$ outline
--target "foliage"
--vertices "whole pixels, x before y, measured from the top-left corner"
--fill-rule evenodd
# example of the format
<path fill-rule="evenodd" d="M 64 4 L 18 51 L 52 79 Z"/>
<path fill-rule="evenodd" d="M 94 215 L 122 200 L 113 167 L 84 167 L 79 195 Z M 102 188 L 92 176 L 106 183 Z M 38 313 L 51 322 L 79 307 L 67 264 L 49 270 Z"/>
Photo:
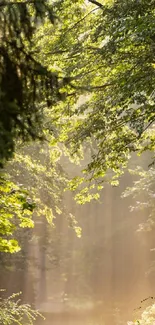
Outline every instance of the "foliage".
<path fill-rule="evenodd" d="M 67 221 L 70 227 L 74 229 L 78 237 L 80 237 L 80 227 L 78 227 L 77 222 L 74 217 L 70 212 L 68 208 L 63 199 L 64 191 L 67 185 L 69 177 L 65 165 L 70 163 L 67 158 L 65 163 L 65 161 L 61 147 L 56 144 L 51 146 L 46 143 L 42 144 L 35 142 L 35 144 L 32 143 L 19 149 L 16 153 L 13 160 L 7 165 L 6 170 L 10 177 L 12 181 L 24 184 L 31 196 L 31 200 L 36 202 L 34 213 L 34 217 L 36 221 L 41 217 L 44 216 L 47 220 L 50 225 L 54 226 L 56 217 L 60 215 L 64 217 Z"/>
<path fill-rule="evenodd" d="M 74 188 L 78 187 L 79 182 L 96 180 L 100 182 L 104 179 L 107 172 L 111 171 L 110 177 L 112 185 L 118 185 L 118 178 L 126 167 L 132 151 L 140 153 L 145 150 L 154 148 L 154 134 L 150 135 L 148 130 L 154 121 L 154 81 L 155 77 L 154 60 L 154 1 L 139 0 L 123 1 L 119 0 L 102 2 L 81 0 L 75 1 L 58 1 L 51 4 L 43 0 L 28 2 L 18 1 L 10 2 L 2 2 L 0 20 L 2 29 L 1 54 L 1 67 L 2 71 L 1 86 L 2 94 L 1 98 L 3 110 L 1 132 L 1 162 L 3 166 L 3 158 L 9 158 L 14 150 L 14 139 L 20 136 L 23 140 L 46 137 L 48 133 L 52 133 L 57 141 L 67 144 L 68 155 L 72 156 L 81 149 L 81 144 L 87 141 L 91 142 L 91 153 L 88 166 L 84 169 L 84 178 L 77 178 L 73 183 Z M 87 202 L 93 197 L 97 199 L 99 195 L 88 185 L 81 194 Z M 51 107 L 47 118 L 44 107 Z M 40 131 L 42 122 L 44 121 L 44 132 Z M 82 202 L 81 197 L 77 196 L 77 201 Z M 6 82 L 8 74 L 10 83 Z M 38 23 L 37 16 L 42 19 Z"/>
<path fill-rule="evenodd" d="M 64 1 L 55 8 L 58 18 L 54 26 L 50 26 L 47 22 L 40 28 L 35 36 L 35 48 L 40 50 L 40 60 L 45 62 L 51 71 L 55 71 L 59 76 L 62 96 L 66 102 L 56 106 L 55 115 L 59 141 L 65 141 L 72 156 L 79 150 L 82 143 L 86 141 L 92 141 L 92 151 L 89 164 L 84 171 L 84 178 L 74 180 L 74 187 L 78 187 L 79 181 L 88 180 L 96 180 L 100 182 L 104 179 L 107 172 L 111 171 L 110 178 L 114 186 L 118 184 L 117 180 L 127 166 L 132 151 L 139 153 L 147 149 L 154 150 L 154 134 L 150 138 L 149 128 L 153 123 L 155 118 L 154 111 L 154 90 L 155 80 L 154 57 L 154 48 L 155 12 L 154 1 L 138 0 L 127 1 L 115 0 L 103 4 L 96 1 L 78 1 L 74 2 Z"/>
<path fill-rule="evenodd" d="M 61 196 L 62 192 L 65 182 L 65 175 L 63 171 L 58 162 L 60 158 L 61 153 L 59 149 L 54 148 L 50 149 L 46 144 L 42 145 L 38 143 L 34 145 L 32 144 L 17 151 L 13 160 L 9 163 L 7 167 L 7 171 L 12 179 L 13 181 L 20 182 L 26 187 L 31 194 L 31 197 L 33 197 L 36 203 L 35 215 L 38 217 L 43 215 L 46 216 L 48 221 L 52 224 L 56 213 L 61 214 L 62 212 L 60 208 Z"/>
<path fill-rule="evenodd" d="M 18 148 L 14 157 L 7 165 L 5 169 L 5 175 L 2 173 L 1 180 L 1 186 L 0 209 L 1 213 L 0 230 L 0 251 L 5 252 L 16 252 L 20 249 L 23 230 L 22 228 L 33 227 L 35 222 L 44 216 L 50 225 L 54 226 L 56 216 L 61 215 L 65 218 L 69 226 L 74 230 L 79 238 L 81 235 L 81 230 L 77 223 L 74 216 L 70 212 L 67 206 L 62 198 L 63 192 L 67 185 L 68 179 L 68 175 L 65 170 L 65 166 L 62 159 L 62 151 L 60 147 L 55 144 L 52 147 L 45 143 L 41 145 L 38 141 L 34 144 L 32 143 L 24 147 Z"/>
<path fill-rule="evenodd" d="M 23 321 L 25 325 L 32 325 L 38 316 L 42 316 L 39 312 L 34 310 L 27 304 L 21 304 L 21 300 L 20 299 L 16 299 L 19 297 L 20 293 L 16 294 L 12 294 L 9 298 L 0 298 L 0 323 L 4 325 L 10 325 L 14 324 L 23 325 Z"/>
<path fill-rule="evenodd" d="M 14 237 L 17 229 L 22 228 L 30 228 L 34 226 L 32 218 L 32 213 L 35 206 L 34 202 L 29 198 L 28 191 L 21 186 L 17 185 L 5 177 L 7 176 L 1 173 L 0 180 L 0 212 L 1 216 L 0 223 L 0 252 L 9 252 L 11 253 L 18 252 L 20 249 L 18 242 Z"/>
<path fill-rule="evenodd" d="M 14 150 L 14 138 L 21 137 L 24 141 L 30 138 L 43 137 L 48 138 L 49 133 L 53 135 L 55 141 L 64 143 L 71 159 L 77 152 L 81 154 L 82 143 L 89 142 L 91 146 L 88 166 L 83 169 L 84 176 L 74 179 L 69 188 L 75 189 L 87 179 L 88 184 L 81 194 L 76 197 L 79 203 L 83 203 L 83 197 L 87 203 L 93 198 L 98 199 L 98 192 L 101 188 L 92 188 L 90 182 L 95 180 L 100 183 L 108 172 L 108 179 L 114 187 L 118 184 L 118 178 L 127 166 L 131 151 L 141 152 L 154 149 L 154 133 L 149 134 L 149 129 L 154 121 L 154 20 L 154 1 L 139 0 L 123 1 L 119 0 L 102 2 L 81 0 L 75 1 L 58 1 L 51 4 L 43 0 L 28 2 L 2 2 L 1 22 L 4 40 L 2 52 L 2 74 L 6 77 L 1 79 L 2 103 L 6 102 L 2 128 L 1 161 L 3 165 L 3 158 L 9 158 Z M 10 87 L 6 81 L 8 71 L 12 71 L 10 79 Z M 21 24 L 23 12 L 25 12 L 25 21 Z M 37 17 L 41 17 L 40 23 L 37 23 Z M 50 107 L 48 114 L 45 108 Z M 11 28 L 8 27 L 11 20 Z M 40 128 L 43 124 L 43 132 Z"/>
<path fill-rule="evenodd" d="M 24 142 L 30 139 L 43 138 L 42 130 L 43 108 L 42 102 L 46 103 L 47 107 L 57 100 L 58 92 L 57 76 L 49 71 L 46 66 L 38 61 L 33 52 L 32 45 L 32 35 L 36 32 L 37 28 L 44 20 L 48 20 L 51 25 L 54 21 L 54 15 L 52 7 L 48 1 L 43 0 L 23 1 L 17 0 L 13 1 L 10 0 L 6 1 L 0 1 L 0 28 L 1 32 L 0 39 L 0 111 L 1 118 L 0 127 L 0 166 L 2 167 L 6 161 L 11 157 L 15 149 L 15 140 L 21 138 Z"/>

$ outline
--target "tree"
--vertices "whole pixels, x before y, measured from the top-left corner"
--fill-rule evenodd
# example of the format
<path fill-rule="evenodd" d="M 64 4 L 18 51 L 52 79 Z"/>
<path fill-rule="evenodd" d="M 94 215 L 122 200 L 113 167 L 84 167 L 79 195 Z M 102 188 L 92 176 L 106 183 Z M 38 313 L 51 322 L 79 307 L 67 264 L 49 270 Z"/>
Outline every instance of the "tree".
<path fill-rule="evenodd" d="M 154 106 L 155 65 L 154 48 L 154 13 L 155 6 L 154 1 L 138 0 L 125 1 L 116 0 L 107 2 L 103 5 L 97 1 L 79 1 L 71 5 L 69 1 L 62 2 L 56 12 L 60 18 L 52 28 L 46 23 L 38 32 L 39 43 L 35 43 L 47 65 L 55 63 L 55 69 L 63 78 L 60 91 L 66 100 L 65 105 L 59 105 L 56 111 L 61 127 L 59 140 L 64 139 L 73 155 L 85 141 L 93 141 L 94 147 L 90 162 L 85 170 L 84 178 L 101 181 L 110 169 L 112 173 L 112 184 L 117 185 L 117 179 L 123 172 L 127 165 L 131 152 L 135 152 L 139 154 L 143 151 L 154 149 L 154 128 L 150 136 L 150 128 L 153 124 L 155 119 Z M 65 118 L 65 128 L 68 124 L 68 134 L 64 128 L 64 120 Z M 78 105 L 74 106 L 78 97 L 79 99 Z M 69 14 L 70 4 L 72 14 Z M 45 30 L 46 36 L 42 37 Z M 51 31 L 54 35 L 50 38 Z M 74 14 L 74 22 L 72 18 Z"/>
<path fill-rule="evenodd" d="M 44 20 L 48 20 L 50 23 L 54 23 L 54 17 L 53 8 L 48 1 L 41 0 L 23 1 L 17 0 L 13 1 L 9 0 L 7 1 L 0 1 L 0 27 L 1 31 L 0 40 L 0 72 L 1 76 L 0 81 L 0 113 L 1 117 L 0 128 L 0 165 L 2 168 L 5 162 L 11 157 L 15 149 L 15 140 L 20 139 L 26 141 L 30 139 L 43 138 L 41 126 L 43 117 L 43 102 L 50 106 L 58 97 L 59 92 L 58 89 L 57 76 L 49 71 L 46 66 L 38 61 L 32 49 L 32 38 L 38 27 Z"/>
<path fill-rule="evenodd" d="M 85 4 L 84 0 L 57 2 L 52 5 L 41 0 L 29 2 L 2 2 L 1 22 L 4 40 L 1 53 L 2 76 L 1 87 L 3 94 L 2 101 L 21 108 L 21 115 L 17 108 L 5 110 L 4 121 L 2 128 L 5 137 L 1 148 L 5 148 L 6 158 L 14 151 L 14 138 L 20 136 L 24 139 L 42 137 L 40 125 L 43 119 L 44 103 L 47 98 L 46 105 L 56 104 L 58 99 L 66 100 L 51 108 L 51 119 L 53 123 L 50 132 L 56 127 L 56 137 L 61 141 L 66 140 L 72 154 L 77 151 L 81 143 L 91 139 L 95 144 L 90 163 L 86 169 L 85 179 L 88 171 L 89 179 L 104 178 L 107 171 L 112 170 L 113 174 L 112 184 L 117 184 L 117 178 L 126 167 L 131 152 L 135 151 L 139 153 L 144 150 L 153 149 L 154 145 L 154 130 L 150 138 L 148 131 L 154 120 L 154 0 L 148 4 L 146 0 L 136 1 L 119 1 L 106 1 L 104 5 L 97 1 L 89 1 Z M 16 90 L 8 92 L 8 82 L 5 90 L 7 73 L 10 69 L 12 80 L 10 86 L 15 80 Z M 44 23 L 36 24 L 36 18 L 39 16 L 44 19 Z M 76 100 L 81 100 L 81 95 L 84 96 L 83 103 L 75 107 Z M 21 24 L 23 12 L 25 16 L 24 24 Z M 11 28 L 7 27 L 11 21 Z M 8 119 L 5 111 L 8 111 Z"/>

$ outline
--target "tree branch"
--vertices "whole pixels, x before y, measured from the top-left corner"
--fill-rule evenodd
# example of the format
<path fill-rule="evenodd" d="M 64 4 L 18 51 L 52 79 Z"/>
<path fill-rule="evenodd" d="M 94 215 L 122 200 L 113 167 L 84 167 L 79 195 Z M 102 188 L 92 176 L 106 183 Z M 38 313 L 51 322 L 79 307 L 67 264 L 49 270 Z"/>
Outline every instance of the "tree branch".
<path fill-rule="evenodd" d="M 103 5 L 97 1 L 95 0 L 87 0 L 90 2 L 96 5 L 100 8 L 103 9 L 104 7 L 104 5 Z"/>
<path fill-rule="evenodd" d="M 89 87 L 81 86 L 76 86 L 71 83 L 69 83 L 70 86 L 75 89 L 80 90 L 86 91 L 90 92 L 94 90 L 101 90 L 107 87 L 109 87 L 115 84 L 113 83 L 106 83 L 102 85 L 98 86 L 87 86 Z"/>

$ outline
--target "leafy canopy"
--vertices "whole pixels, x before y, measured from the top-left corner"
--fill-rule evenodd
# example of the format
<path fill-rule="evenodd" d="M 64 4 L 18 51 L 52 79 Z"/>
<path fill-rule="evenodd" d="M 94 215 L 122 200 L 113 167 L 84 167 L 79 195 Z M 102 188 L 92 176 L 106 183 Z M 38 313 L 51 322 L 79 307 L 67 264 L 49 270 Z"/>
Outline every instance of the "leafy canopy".
<path fill-rule="evenodd" d="M 91 161 L 85 170 L 84 178 L 101 180 L 110 169 L 113 177 L 112 184 L 117 185 L 117 178 L 126 167 L 131 152 L 135 151 L 139 153 L 145 150 L 154 148 L 154 131 L 150 135 L 149 128 L 154 122 L 154 81 L 155 77 L 154 42 L 154 18 L 155 12 L 154 1 L 137 0 L 123 1 L 119 0 L 113 1 L 68 1 L 51 3 L 47 1 L 14 1 L 2 2 L 0 20 L 2 32 L 1 45 L 1 61 L 2 76 L 1 81 L 2 99 L 1 146 L 1 162 L 3 166 L 3 159 L 8 159 L 14 150 L 15 139 L 20 136 L 24 141 L 28 139 L 45 136 L 46 131 L 42 133 L 41 128 L 42 121 L 46 120 L 46 129 L 56 137 L 57 141 L 66 143 L 72 156 L 81 148 L 81 144 L 87 141 L 91 141 Z M 44 106 L 50 106 L 49 115 L 45 117 Z M 37 23 L 38 17 L 42 20 Z M 59 98 L 64 101 L 58 102 Z"/>
<path fill-rule="evenodd" d="M 0 156 L 1 166 L 14 153 L 15 139 L 20 138 L 25 140 L 45 137 L 53 147 L 54 140 L 62 144 L 62 148 L 71 157 L 77 153 L 81 153 L 82 144 L 88 142 L 91 149 L 89 158 L 90 162 L 83 171 L 85 175 L 76 178 L 69 183 L 69 188 L 75 191 L 78 186 L 83 189 L 75 197 L 80 204 L 99 197 L 94 184 L 88 184 L 84 189 L 82 184 L 85 180 L 102 182 L 108 171 L 113 186 L 118 184 L 117 179 L 126 167 L 131 153 L 136 150 L 139 154 L 146 149 L 154 150 L 154 144 L 155 138 L 154 129 L 150 130 L 155 118 L 154 101 L 155 63 L 154 52 L 155 10 L 154 1 L 137 0 L 123 1 L 119 0 L 102 2 L 94 1 L 60 1 L 52 3 L 45 1 L 13 1 L 1 2 L 0 22 L 2 33 L 0 41 L 0 61 L 1 77 L 0 81 L 1 97 L 1 120 L 0 129 L 1 135 Z M 8 198 L 6 194 L 4 206 L 8 206 Z M 102 189 L 102 184 L 97 184 L 97 191 Z M 13 198 L 9 195 L 9 199 L 18 201 L 19 197 Z M 50 108 L 47 113 L 45 106 Z M 2 189 L 3 194 L 6 189 Z"/>
<path fill-rule="evenodd" d="M 35 38 L 35 47 L 40 49 L 40 60 L 44 61 L 50 69 L 55 71 L 62 80 L 60 91 L 66 102 L 55 107 L 57 128 L 59 132 L 59 141 L 65 141 L 72 155 L 78 151 L 83 142 L 91 141 L 92 150 L 90 163 L 85 170 L 84 178 L 101 181 L 107 172 L 112 171 L 112 184 L 117 185 L 117 179 L 127 165 L 131 152 L 137 152 L 138 154 L 147 149 L 154 150 L 155 133 L 148 128 L 153 125 L 155 118 L 155 95 L 154 91 L 155 81 L 155 57 L 154 52 L 155 36 L 155 1 L 138 0 L 123 1 L 116 0 L 107 2 L 90 1 L 62 2 L 55 10 L 59 18 L 52 27 L 46 22 L 39 30 Z"/>

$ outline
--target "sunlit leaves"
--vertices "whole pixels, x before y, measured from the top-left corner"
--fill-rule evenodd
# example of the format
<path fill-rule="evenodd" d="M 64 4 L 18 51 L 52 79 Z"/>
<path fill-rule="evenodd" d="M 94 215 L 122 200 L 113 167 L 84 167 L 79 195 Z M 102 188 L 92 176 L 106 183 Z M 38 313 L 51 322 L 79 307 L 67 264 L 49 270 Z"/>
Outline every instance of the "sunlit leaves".
<path fill-rule="evenodd" d="M 0 250 L 1 252 L 10 253 L 17 253 L 19 250 L 20 252 L 20 248 L 17 240 L 13 239 L 6 239 L 0 238 Z"/>
<path fill-rule="evenodd" d="M 43 215 L 47 218 L 48 222 L 52 224 L 54 217 L 58 211 L 60 214 L 59 202 L 60 204 L 61 194 L 66 182 L 64 173 L 61 167 L 58 162 L 61 156 L 61 149 L 57 146 L 51 147 L 46 144 L 41 144 L 37 143 L 26 147 L 16 153 L 15 158 L 8 166 L 7 170 L 14 181 L 18 181 L 24 183 L 29 192 L 31 196 L 36 202 L 36 206 L 35 213 L 38 217 Z"/>
<path fill-rule="evenodd" d="M 154 58 L 154 13 L 154 2 L 143 1 L 118 1 L 104 1 L 104 6 L 98 6 L 88 1 L 87 3 L 80 1 L 71 4 L 71 9 L 68 1 L 64 1 L 56 10 L 57 14 L 61 16 L 52 28 L 47 22 L 40 30 L 35 39 L 36 44 L 40 49 L 40 61 L 42 56 L 50 70 L 53 65 L 59 75 L 60 93 L 65 94 L 63 103 L 57 106 L 56 110 L 58 131 L 57 138 L 62 142 L 66 142 L 70 152 L 73 156 L 79 149 L 82 143 L 92 139 L 94 148 L 88 167 L 85 171 L 85 176 L 90 174 L 90 179 L 104 179 L 107 172 L 111 171 L 113 176 L 112 183 L 115 186 L 119 177 L 127 167 L 131 152 L 136 152 L 140 154 L 143 150 L 154 150 L 154 136 L 150 139 L 146 131 L 153 122 L 155 117 L 154 110 L 154 87 L 155 81 Z M 80 105 L 77 100 L 82 95 L 85 99 Z M 46 30 L 46 37 L 42 36 Z"/>
<path fill-rule="evenodd" d="M 36 204 L 30 199 L 27 191 L 23 187 L 12 182 L 4 175 L 1 175 L 0 180 L 0 212 L 1 216 L 0 221 L 0 251 L 13 253 L 19 251 L 20 249 L 15 233 L 17 229 L 22 228 L 31 228 L 35 225 L 32 219 L 32 213 Z"/>
<path fill-rule="evenodd" d="M 64 155 L 69 156 L 69 152 L 63 150 L 63 143 L 62 145 L 55 142 L 53 144 L 37 143 L 32 144 L 17 151 L 14 159 L 9 163 L 7 167 L 7 171 L 14 182 L 18 182 L 24 184 L 28 191 L 31 197 L 32 203 L 34 200 L 36 204 L 34 212 L 34 218 L 37 222 L 39 218 L 43 217 L 46 219 L 50 226 L 54 227 L 56 220 L 55 220 L 57 216 L 62 215 L 63 218 L 67 219 L 67 220 L 70 225 L 70 220 L 68 208 L 65 204 L 63 200 L 64 191 L 68 184 L 69 176 L 66 170 L 65 164 L 71 164 L 68 157 L 66 157 L 66 162 L 64 163 L 65 160 Z M 79 238 L 80 235 L 80 229 L 76 223 L 76 219 L 72 220 L 72 227 Z M 20 227 L 24 226 L 28 220 L 25 218 L 21 220 Z M 53 136 L 48 136 L 53 142 Z"/>
<path fill-rule="evenodd" d="M 18 294 L 13 294 L 8 298 L 0 298 L 0 323 L 4 325 L 9 325 L 16 324 L 21 325 L 24 323 L 23 322 L 28 325 L 33 325 L 34 321 L 39 317 L 44 317 L 37 311 L 33 310 L 29 304 L 21 304 L 21 299 L 18 297 L 22 294 L 20 293 L 16 293 Z"/>

